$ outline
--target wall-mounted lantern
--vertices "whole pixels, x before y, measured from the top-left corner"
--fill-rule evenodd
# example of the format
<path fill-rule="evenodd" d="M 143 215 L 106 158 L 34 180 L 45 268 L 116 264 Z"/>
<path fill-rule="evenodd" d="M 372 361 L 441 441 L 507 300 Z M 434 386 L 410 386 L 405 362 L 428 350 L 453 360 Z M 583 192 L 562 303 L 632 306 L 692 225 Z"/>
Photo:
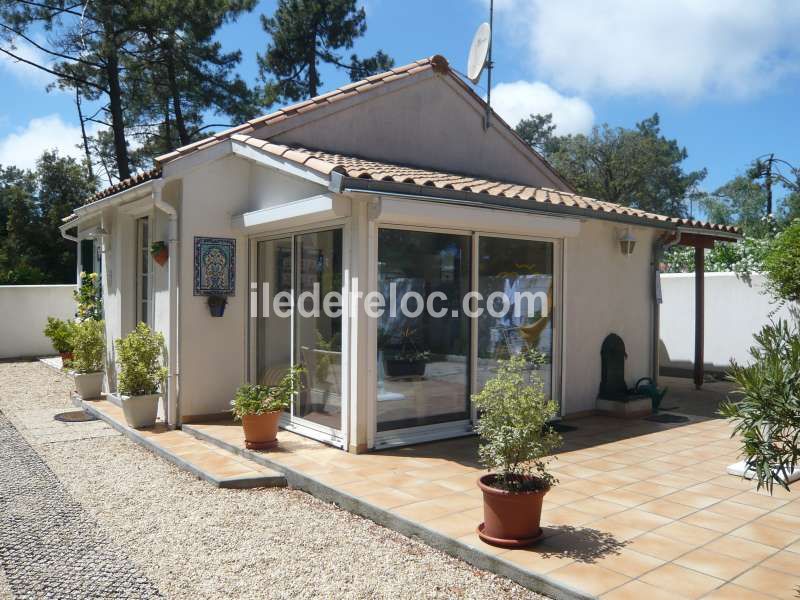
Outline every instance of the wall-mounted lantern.
<path fill-rule="evenodd" d="M 624 232 L 618 239 L 620 246 L 621 253 L 626 256 L 633 254 L 636 242 L 636 239 L 631 232 L 629 228 L 626 228 Z"/>

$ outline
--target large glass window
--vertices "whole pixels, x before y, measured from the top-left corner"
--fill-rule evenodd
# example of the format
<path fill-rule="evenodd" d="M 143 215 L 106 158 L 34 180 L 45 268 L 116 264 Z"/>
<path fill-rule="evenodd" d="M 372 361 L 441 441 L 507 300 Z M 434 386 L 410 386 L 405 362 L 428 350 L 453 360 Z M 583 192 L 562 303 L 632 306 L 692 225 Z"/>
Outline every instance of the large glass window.
<path fill-rule="evenodd" d="M 546 356 L 546 362 L 540 370 L 547 396 L 552 396 L 553 323 L 554 316 L 553 303 L 554 281 L 553 244 L 548 242 L 481 236 L 479 240 L 479 276 L 478 289 L 487 305 L 478 320 L 478 336 L 477 391 L 481 390 L 486 381 L 496 373 L 498 361 L 528 349 L 536 349 Z M 508 310 L 502 310 L 500 294 L 509 300 Z M 494 311 L 497 316 L 493 316 L 488 303 L 494 293 Z"/>
<path fill-rule="evenodd" d="M 380 229 L 378 244 L 378 290 L 387 300 L 387 307 L 378 324 L 377 430 L 382 431 L 469 419 L 469 320 L 461 309 L 461 300 L 470 288 L 470 236 L 394 229 Z M 437 291 L 433 310 L 444 315 L 436 318 L 425 309 L 425 303 Z M 397 300 L 394 315 L 389 305 L 393 296 Z"/>

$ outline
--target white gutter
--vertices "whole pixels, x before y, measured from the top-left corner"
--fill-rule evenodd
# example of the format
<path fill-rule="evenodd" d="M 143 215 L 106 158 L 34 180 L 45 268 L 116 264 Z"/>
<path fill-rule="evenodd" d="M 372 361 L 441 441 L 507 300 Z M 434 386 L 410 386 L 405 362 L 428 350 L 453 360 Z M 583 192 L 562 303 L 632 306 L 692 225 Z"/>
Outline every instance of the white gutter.
<path fill-rule="evenodd" d="M 178 345 L 179 326 L 178 321 L 179 265 L 178 214 L 177 209 L 162 199 L 162 193 L 164 184 L 164 180 L 154 180 L 152 193 L 154 206 L 169 216 L 168 243 L 168 282 L 169 304 L 168 363 L 167 397 L 165 418 L 170 427 L 179 427 L 179 374 Z"/>
<path fill-rule="evenodd" d="M 77 226 L 78 224 L 77 220 L 70 222 L 63 225 L 59 226 L 59 230 L 62 237 L 63 238 L 74 243 L 78 243 L 79 241 L 78 237 L 70 235 L 66 233 L 67 230 Z"/>
<path fill-rule="evenodd" d="M 97 212 L 105 208 L 114 206 L 128 200 L 133 200 L 139 198 L 147 197 L 147 189 L 155 185 L 161 179 L 151 179 L 135 186 L 85 205 L 75 208 L 73 212 L 76 216 L 80 217 Z"/>

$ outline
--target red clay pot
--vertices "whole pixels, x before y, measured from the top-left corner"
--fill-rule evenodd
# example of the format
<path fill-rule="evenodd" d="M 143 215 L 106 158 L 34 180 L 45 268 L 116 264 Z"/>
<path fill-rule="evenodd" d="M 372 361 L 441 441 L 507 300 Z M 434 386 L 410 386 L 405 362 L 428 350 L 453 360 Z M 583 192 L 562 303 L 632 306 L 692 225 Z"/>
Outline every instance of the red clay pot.
<path fill-rule="evenodd" d="M 484 505 L 484 522 L 478 528 L 478 535 L 484 542 L 496 546 L 508 548 L 517 548 L 529 546 L 539 539 L 542 534 L 540 524 L 543 500 L 549 489 L 525 492 L 511 492 L 491 486 L 495 478 L 495 474 L 487 474 L 478 479 L 478 486 L 483 491 Z"/>
<path fill-rule="evenodd" d="M 62 360 L 63 361 L 72 361 L 74 357 L 73 352 L 69 351 L 67 352 L 61 352 L 59 353 Z"/>
<path fill-rule="evenodd" d="M 158 265 L 164 266 L 168 259 L 168 247 L 163 247 L 156 252 L 152 254 L 153 258 Z"/>
<path fill-rule="evenodd" d="M 246 448 L 258 450 L 272 448 L 278 445 L 277 435 L 280 416 L 282 411 L 274 411 L 256 415 L 245 415 L 241 418 L 244 430 Z"/>

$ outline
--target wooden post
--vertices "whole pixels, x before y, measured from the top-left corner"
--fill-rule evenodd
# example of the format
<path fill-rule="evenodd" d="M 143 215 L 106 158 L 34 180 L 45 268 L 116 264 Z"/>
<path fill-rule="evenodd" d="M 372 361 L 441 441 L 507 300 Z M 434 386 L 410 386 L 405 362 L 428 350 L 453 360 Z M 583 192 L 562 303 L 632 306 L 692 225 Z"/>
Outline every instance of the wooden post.
<path fill-rule="evenodd" d="M 704 245 L 699 244 L 694 246 L 695 250 L 695 343 L 694 366 L 694 381 L 696 389 L 700 389 L 704 381 L 704 254 L 705 250 Z"/>

